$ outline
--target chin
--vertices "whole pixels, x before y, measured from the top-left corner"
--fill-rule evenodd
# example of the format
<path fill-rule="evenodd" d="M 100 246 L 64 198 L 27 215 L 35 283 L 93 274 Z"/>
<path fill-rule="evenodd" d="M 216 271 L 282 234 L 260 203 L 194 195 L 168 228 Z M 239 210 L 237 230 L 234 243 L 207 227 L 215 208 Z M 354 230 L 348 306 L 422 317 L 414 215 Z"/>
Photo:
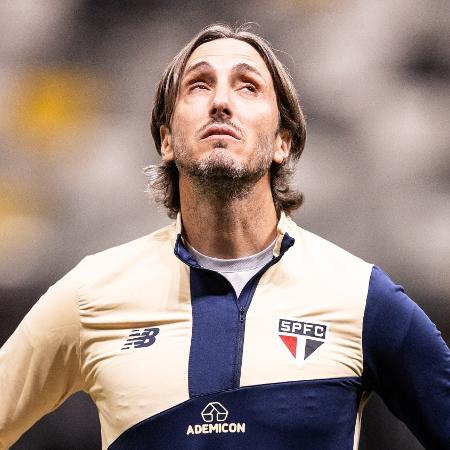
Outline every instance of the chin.
<path fill-rule="evenodd" d="M 217 140 L 219 141 L 215 141 L 212 146 L 213 149 L 228 149 L 229 145 L 229 143 L 223 140 Z"/>
<path fill-rule="evenodd" d="M 202 159 L 202 163 L 205 163 L 209 165 L 222 165 L 226 166 L 235 165 L 238 161 L 236 160 L 228 149 L 221 147 L 215 147 L 209 154 Z"/>
<path fill-rule="evenodd" d="M 206 155 L 199 160 L 199 167 L 204 170 L 208 173 L 228 173 L 229 171 L 233 172 L 241 169 L 242 163 L 239 159 L 237 159 L 229 149 L 222 147 L 215 147 Z"/>

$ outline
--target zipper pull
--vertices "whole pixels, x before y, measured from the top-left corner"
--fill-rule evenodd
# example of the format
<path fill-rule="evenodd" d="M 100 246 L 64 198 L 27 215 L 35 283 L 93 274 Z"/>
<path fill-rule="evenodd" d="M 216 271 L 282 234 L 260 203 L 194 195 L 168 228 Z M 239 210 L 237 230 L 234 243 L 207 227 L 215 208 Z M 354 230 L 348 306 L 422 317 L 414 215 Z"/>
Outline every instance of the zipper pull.
<path fill-rule="evenodd" d="M 244 322 L 245 313 L 245 309 L 242 305 L 240 308 L 240 321 L 241 323 Z"/>

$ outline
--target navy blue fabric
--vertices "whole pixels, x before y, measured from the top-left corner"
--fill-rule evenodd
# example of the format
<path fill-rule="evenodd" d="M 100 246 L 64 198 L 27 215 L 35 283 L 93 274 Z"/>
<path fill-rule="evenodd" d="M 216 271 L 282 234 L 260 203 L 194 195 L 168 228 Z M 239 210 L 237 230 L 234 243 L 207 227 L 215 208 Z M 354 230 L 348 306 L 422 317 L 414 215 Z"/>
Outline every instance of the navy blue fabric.
<path fill-rule="evenodd" d="M 191 267 L 190 274 L 190 285 L 192 312 L 192 336 L 189 360 L 188 379 L 190 397 L 239 387 L 245 324 L 245 315 L 251 301 L 260 278 L 269 267 L 277 262 L 288 249 L 294 244 L 295 240 L 286 233 L 283 237 L 279 257 L 273 259 L 253 277 L 247 283 L 238 299 L 232 286 L 228 280 L 219 273 L 201 268 L 195 259 L 184 246 L 180 235 L 178 235 L 174 254 Z"/>
<path fill-rule="evenodd" d="M 295 239 L 291 237 L 288 233 L 285 233 L 285 235 L 283 237 L 280 248 L 280 256 L 284 256 L 282 255 L 295 243 Z"/>
<path fill-rule="evenodd" d="M 234 290 L 226 278 L 216 272 L 203 269 L 191 268 L 190 275 L 190 281 L 192 312 L 192 335 L 189 362 L 189 372 L 188 376 L 189 388 L 189 393 L 191 397 L 202 394 L 214 392 L 233 387 L 236 361 L 236 354 L 239 346 L 240 328 L 244 326 L 240 321 L 240 315 Z"/>
<path fill-rule="evenodd" d="M 356 416 L 361 390 L 361 382 L 359 378 L 340 378 L 321 380 L 279 383 L 248 387 L 197 397 L 143 421 L 126 431 L 110 446 L 108 450 L 188 450 L 193 449 L 228 450 L 232 449 L 241 450 L 257 449 L 262 450 L 351 450 L 353 446 Z M 189 425 L 204 424 L 201 413 L 210 402 L 218 402 L 229 412 L 225 423 L 245 423 L 245 433 L 215 433 L 187 435 Z"/>
<path fill-rule="evenodd" d="M 181 234 L 178 234 L 174 250 L 175 255 L 182 261 L 187 264 L 193 267 L 201 267 L 196 260 L 187 249 L 184 245 L 183 243 Z"/>
<path fill-rule="evenodd" d="M 405 423 L 427 449 L 439 450 L 450 449 L 450 352 L 439 332 L 423 311 L 410 299 L 405 294 L 402 287 L 395 285 L 383 271 L 375 266 L 372 272 L 369 287 L 363 326 L 364 385 L 369 389 L 375 390 L 384 400 L 391 411 Z"/>

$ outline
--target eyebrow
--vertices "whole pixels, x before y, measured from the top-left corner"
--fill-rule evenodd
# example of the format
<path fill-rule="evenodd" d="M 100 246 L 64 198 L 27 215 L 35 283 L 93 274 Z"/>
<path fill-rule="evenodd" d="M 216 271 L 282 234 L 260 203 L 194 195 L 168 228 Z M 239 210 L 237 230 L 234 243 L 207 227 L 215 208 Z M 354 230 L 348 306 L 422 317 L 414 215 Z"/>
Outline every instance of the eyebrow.
<path fill-rule="evenodd" d="M 251 65 L 246 63 L 237 63 L 232 69 L 232 73 L 238 73 L 250 72 L 255 74 L 265 81 L 265 79 L 261 73 L 261 72 Z M 192 72 L 202 69 L 212 70 L 213 68 L 208 62 L 204 61 L 199 61 L 199 62 L 189 67 L 185 72 L 183 76 L 183 80 L 185 78 Z"/>
<path fill-rule="evenodd" d="M 262 74 L 254 67 L 253 66 L 246 63 L 239 63 L 232 68 L 232 72 L 234 73 L 238 73 L 249 72 L 256 74 L 258 76 L 263 80 L 265 80 Z"/>
<path fill-rule="evenodd" d="M 184 78 L 190 73 L 199 69 L 203 69 L 201 68 L 208 69 L 212 69 L 212 67 L 208 62 L 204 61 L 201 61 L 191 66 L 187 69 L 186 69 L 184 75 L 183 73 L 183 78 Z"/>

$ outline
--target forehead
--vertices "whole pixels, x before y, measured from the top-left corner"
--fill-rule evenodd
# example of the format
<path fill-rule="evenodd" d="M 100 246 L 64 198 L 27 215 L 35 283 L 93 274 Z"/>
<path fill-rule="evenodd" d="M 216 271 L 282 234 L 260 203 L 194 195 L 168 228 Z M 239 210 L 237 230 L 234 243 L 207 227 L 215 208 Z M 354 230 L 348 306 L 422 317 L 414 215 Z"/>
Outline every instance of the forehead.
<path fill-rule="evenodd" d="M 195 49 L 189 58 L 187 62 L 185 71 L 194 65 L 202 61 L 208 62 L 213 67 L 222 69 L 231 68 L 237 64 L 242 63 L 248 64 L 256 68 L 266 78 L 271 81 L 271 75 L 264 61 L 256 49 L 246 42 L 230 38 L 223 38 L 204 43 Z"/>

